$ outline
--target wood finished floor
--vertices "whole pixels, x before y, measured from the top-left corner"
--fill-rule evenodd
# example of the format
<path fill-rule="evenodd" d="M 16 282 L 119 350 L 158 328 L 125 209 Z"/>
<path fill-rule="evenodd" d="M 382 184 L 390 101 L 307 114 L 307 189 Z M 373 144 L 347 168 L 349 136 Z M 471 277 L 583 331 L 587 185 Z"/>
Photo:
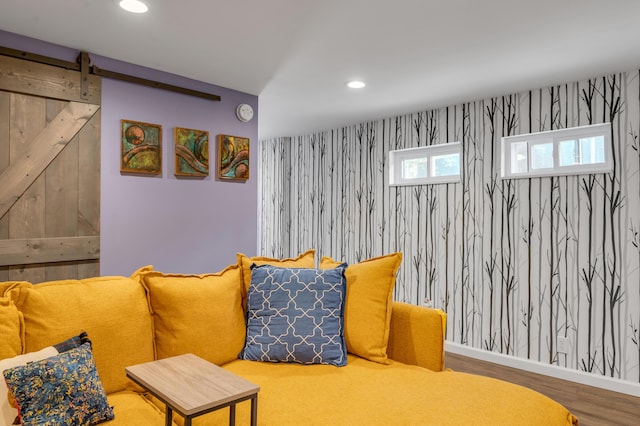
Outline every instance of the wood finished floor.
<path fill-rule="evenodd" d="M 640 398 L 606 390 L 529 372 L 447 352 L 445 358 L 445 367 L 452 370 L 487 376 L 507 381 L 524 386 L 544 394 L 562 404 L 578 418 L 581 426 L 606 425 L 613 425 L 636 426 L 640 425 Z"/>

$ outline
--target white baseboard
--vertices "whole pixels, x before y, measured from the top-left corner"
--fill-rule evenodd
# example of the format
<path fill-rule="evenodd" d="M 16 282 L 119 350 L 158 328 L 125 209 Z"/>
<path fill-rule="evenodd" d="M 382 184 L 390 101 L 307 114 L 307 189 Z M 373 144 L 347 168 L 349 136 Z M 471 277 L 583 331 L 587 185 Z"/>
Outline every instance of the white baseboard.
<path fill-rule="evenodd" d="M 446 341 L 445 344 L 445 350 L 452 353 L 527 371 L 604 389 L 634 396 L 640 397 L 640 384 L 630 382 L 619 379 L 587 373 L 580 371 L 534 361 L 479 349 L 473 348 L 458 343 Z"/>

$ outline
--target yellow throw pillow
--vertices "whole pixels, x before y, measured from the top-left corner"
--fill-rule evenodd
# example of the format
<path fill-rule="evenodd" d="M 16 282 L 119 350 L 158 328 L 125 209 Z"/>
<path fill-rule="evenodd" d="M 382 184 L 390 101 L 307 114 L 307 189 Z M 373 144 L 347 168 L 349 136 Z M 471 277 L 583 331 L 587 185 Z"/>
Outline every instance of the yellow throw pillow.
<path fill-rule="evenodd" d="M 345 339 L 348 352 L 371 361 L 388 364 L 387 349 L 389 337 L 393 292 L 397 271 L 401 265 L 402 253 L 391 254 L 366 260 L 356 264 L 349 265 L 345 271 L 346 281 L 346 297 L 344 314 L 345 322 Z M 341 263 L 327 257 L 322 257 L 320 264 L 321 269 L 333 268 Z"/>
<path fill-rule="evenodd" d="M 138 272 L 142 283 L 146 287 L 153 315 L 157 358 L 160 359 L 187 353 L 193 353 L 215 364 L 221 365 L 236 359 L 243 347 L 246 333 L 245 321 L 241 301 L 242 282 L 238 265 L 234 264 L 217 273 L 195 275 L 167 274 L 147 268 Z"/>
<path fill-rule="evenodd" d="M 251 264 L 261 265 L 265 265 L 265 264 L 278 267 L 293 268 L 315 268 L 315 249 L 311 249 L 294 258 L 281 259 L 257 256 L 255 257 L 247 257 L 246 255 L 239 253 L 237 255 L 238 264 L 241 269 L 241 275 L 243 284 L 243 292 L 242 296 L 243 304 L 246 308 L 246 302 L 249 288 L 251 281 Z"/>
<path fill-rule="evenodd" d="M 33 285 L 32 283 L 25 281 L 2 281 L 0 284 L 0 297 L 4 297 L 8 296 L 10 291 L 24 287 L 29 287 Z"/>
<path fill-rule="evenodd" d="M 25 331 L 24 350 L 30 352 L 52 345 L 82 331 L 86 331 L 91 336 L 93 356 L 101 379 L 107 393 L 128 389 L 139 389 L 127 379 L 124 368 L 131 365 L 152 361 L 154 356 L 152 320 L 144 288 L 139 282 L 127 277 L 95 277 L 81 280 L 64 280 L 47 282 L 20 289 L 17 295 L 11 292 L 14 301 L 24 316 Z"/>
<path fill-rule="evenodd" d="M 13 302 L 9 297 L 0 297 L 0 359 L 9 358 L 21 354 L 22 349 L 23 317 Z"/>

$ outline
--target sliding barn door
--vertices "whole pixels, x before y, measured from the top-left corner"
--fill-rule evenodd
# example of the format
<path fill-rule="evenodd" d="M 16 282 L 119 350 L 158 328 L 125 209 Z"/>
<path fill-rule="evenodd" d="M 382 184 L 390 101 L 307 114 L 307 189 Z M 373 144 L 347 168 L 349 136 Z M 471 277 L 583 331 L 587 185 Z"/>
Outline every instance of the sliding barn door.
<path fill-rule="evenodd" d="M 100 77 L 83 75 L 79 72 L 0 55 L 0 280 L 26 280 L 34 283 L 62 278 L 82 278 L 99 274 L 100 152 L 100 104 L 101 90 Z"/>

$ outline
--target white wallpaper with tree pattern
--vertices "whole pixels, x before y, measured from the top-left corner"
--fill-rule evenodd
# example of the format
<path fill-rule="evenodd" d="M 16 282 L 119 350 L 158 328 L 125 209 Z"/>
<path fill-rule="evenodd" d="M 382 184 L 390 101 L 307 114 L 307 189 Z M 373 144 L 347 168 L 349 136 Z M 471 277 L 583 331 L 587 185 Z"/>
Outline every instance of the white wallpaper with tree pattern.
<path fill-rule="evenodd" d="M 447 339 L 472 347 L 640 383 L 640 94 L 639 71 L 632 71 L 400 116 L 299 137 L 261 141 L 262 254 L 279 257 L 295 255 L 309 248 L 316 248 L 319 256 L 326 255 L 352 263 L 389 252 L 401 251 L 404 257 L 395 288 L 395 299 L 420 305 L 427 298 L 448 313 Z M 507 180 L 499 179 L 499 144 L 502 136 L 573 127 L 611 121 L 615 171 L 610 174 Z M 463 146 L 462 183 L 404 187 L 388 187 L 388 150 L 460 141 Z M 558 353 L 557 336 L 566 336 L 570 344 L 569 354 Z"/>

